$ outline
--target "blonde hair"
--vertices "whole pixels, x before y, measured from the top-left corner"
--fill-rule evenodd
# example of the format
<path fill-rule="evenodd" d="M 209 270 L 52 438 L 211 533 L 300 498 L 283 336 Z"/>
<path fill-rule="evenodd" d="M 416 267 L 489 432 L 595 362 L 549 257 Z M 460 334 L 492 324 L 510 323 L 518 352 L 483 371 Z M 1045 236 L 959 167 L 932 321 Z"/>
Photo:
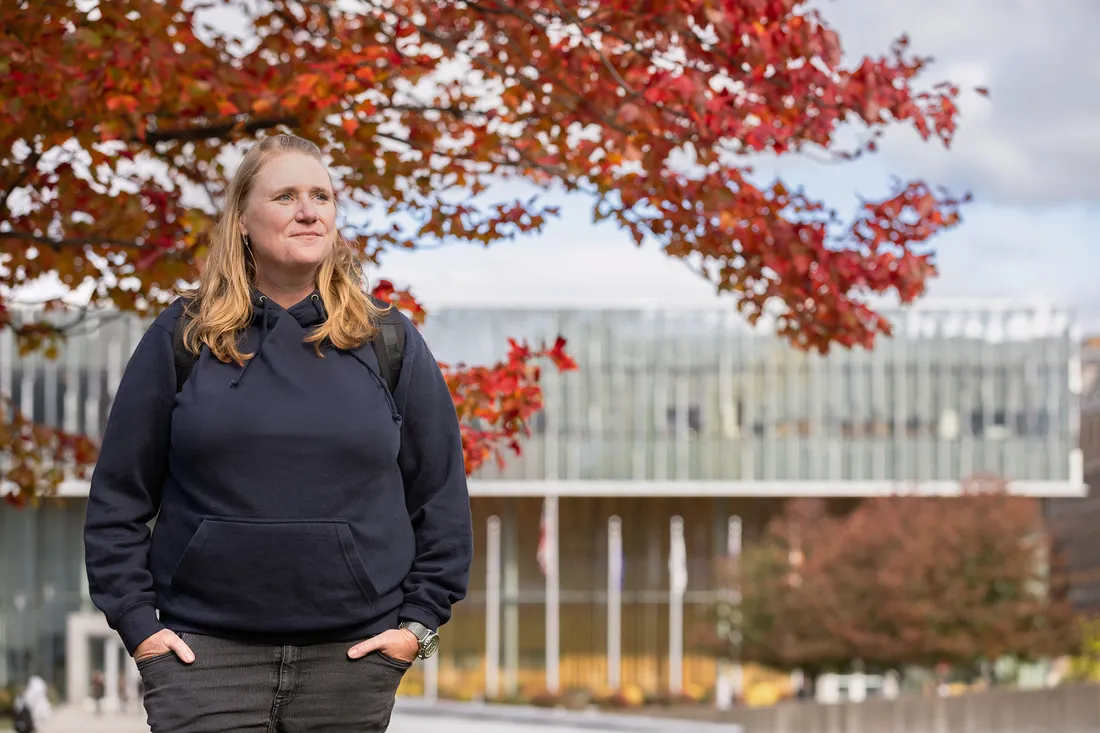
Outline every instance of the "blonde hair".
<path fill-rule="evenodd" d="M 229 184 L 224 209 L 211 232 L 207 258 L 203 266 L 198 289 L 180 294 L 189 299 L 184 309 L 190 320 L 184 332 L 184 345 L 196 355 L 204 343 L 220 361 L 242 364 L 253 356 L 240 351 L 240 334 L 251 322 L 253 315 L 251 292 L 255 275 L 255 264 L 240 232 L 240 222 L 245 202 L 262 167 L 274 158 L 287 153 L 305 154 L 323 163 L 321 151 L 314 143 L 294 135 L 280 134 L 264 139 L 249 150 Z M 376 334 L 378 320 L 385 311 L 375 306 L 364 290 L 364 279 L 359 254 L 338 231 L 333 231 L 335 239 L 330 253 L 318 268 L 315 284 L 328 316 L 304 341 L 313 344 L 319 357 L 322 345 L 327 342 L 340 349 L 353 349 L 365 343 Z"/>

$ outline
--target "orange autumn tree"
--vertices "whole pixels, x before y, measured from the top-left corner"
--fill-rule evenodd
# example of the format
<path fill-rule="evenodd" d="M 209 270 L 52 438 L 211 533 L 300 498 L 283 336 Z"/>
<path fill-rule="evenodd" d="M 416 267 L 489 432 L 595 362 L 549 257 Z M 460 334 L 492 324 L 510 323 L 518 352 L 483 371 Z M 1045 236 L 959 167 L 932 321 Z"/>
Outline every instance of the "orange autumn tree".
<path fill-rule="evenodd" d="M 882 57 L 844 61 L 837 33 L 804 0 L 477 0 L 293 1 L 39 0 L 2 3 L 0 16 L 0 296 L 51 272 L 69 287 L 94 282 L 93 303 L 141 313 L 155 309 L 202 258 L 205 236 L 240 147 L 279 130 L 314 139 L 330 158 L 352 235 L 369 263 L 383 264 L 387 250 L 465 241 L 487 245 L 542 230 L 558 211 L 545 197 L 566 192 L 590 202 L 595 220 L 612 219 L 637 241 L 654 240 L 669 256 L 689 261 L 751 321 L 775 307 L 778 332 L 802 348 L 867 345 L 890 328 L 863 300 L 869 293 L 896 294 L 906 303 L 920 295 L 934 270 L 928 240 L 959 221 L 960 200 L 918 181 L 903 183 L 882 200 L 861 201 L 849 220 L 790 185 L 757 180 L 747 165 L 748 156 L 818 152 L 844 160 L 872 151 L 880 133 L 896 125 L 947 145 L 955 132 L 957 86 L 917 83 L 927 60 L 911 54 L 902 38 Z M 540 407 L 537 360 L 547 356 L 560 368 L 572 367 L 560 343 L 546 347 L 514 344 L 502 363 L 477 369 L 447 368 L 466 435 L 468 470 L 518 444 L 527 418 Z M 30 494 L 55 478 L 50 457 L 61 451 L 87 462 L 93 451 L 86 441 L 29 423 L 9 410 L 0 445 L 13 458 L 6 477 Z M 0 320 L 29 349 L 64 337 L 65 322 L 22 322 L 4 306 Z M 835 136 L 847 122 L 866 130 L 863 146 L 842 151 Z M 509 199 L 516 180 L 535 195 Z M 422 316 L 408 292 L 394 296 Z M 224 32 L 229 15 L 244 33 Z"/>

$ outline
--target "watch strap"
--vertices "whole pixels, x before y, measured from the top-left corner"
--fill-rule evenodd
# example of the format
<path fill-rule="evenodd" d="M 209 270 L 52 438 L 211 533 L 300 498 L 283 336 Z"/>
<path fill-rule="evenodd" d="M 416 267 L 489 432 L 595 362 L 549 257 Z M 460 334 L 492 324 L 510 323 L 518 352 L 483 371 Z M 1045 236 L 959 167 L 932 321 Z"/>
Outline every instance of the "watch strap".
<path fill-rule="evenodd" d="M 420 643 L 423 643 L 430 634 L 430 629 L 418 622 L 412 621 L 404 621 L 399 624 L 399 628 L 410 630 L 417 638 Z"/>
<path fill-rule="evenodd" d="M 411 631 L 418 640 L 419 652 L 418 656 L 422 659 L 425 659 L 434 653 L 438 644 L 438 634 L 423 624 L 415 621 L 404 621 L 399 624 L 399 628 Z"/>

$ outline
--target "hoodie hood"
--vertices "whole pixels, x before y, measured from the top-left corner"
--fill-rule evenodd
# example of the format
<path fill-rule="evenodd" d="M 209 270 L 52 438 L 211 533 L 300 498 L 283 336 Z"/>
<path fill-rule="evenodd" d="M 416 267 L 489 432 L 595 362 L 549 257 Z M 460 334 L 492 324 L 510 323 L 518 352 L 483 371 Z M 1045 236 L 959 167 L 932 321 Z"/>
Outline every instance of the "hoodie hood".
<path fill-rule="evenodd" d="M 257 360 L 271 330 L 278 321 L 281 313 L 293 318 L 302 329 L 311 329 L 327 321 L 327 314 L 319 292 L 315 290 L 307 297 L 290 307 L 285 309 L 258 290 L 253 289 L 251 295 L 253 314 L 251 326 L 260 328 L 259 340 L 252 357 L 243 364 L 237 377 L 230 383 L 230 387 L 238 388 L 251 363 Z"/>
<path fill-rule="evenodd" d="M 266 317 L 270 326 L 284 313 L 292 318 L 303 328 L 313 328 L 327 321 L 327 310 L 319 293 L 316 289 L 308 296 L 288 308 L 284 308 L 260 291 L 253 288 L 251 295 L 253 310 L 252 326 L 261 325 Z"/>

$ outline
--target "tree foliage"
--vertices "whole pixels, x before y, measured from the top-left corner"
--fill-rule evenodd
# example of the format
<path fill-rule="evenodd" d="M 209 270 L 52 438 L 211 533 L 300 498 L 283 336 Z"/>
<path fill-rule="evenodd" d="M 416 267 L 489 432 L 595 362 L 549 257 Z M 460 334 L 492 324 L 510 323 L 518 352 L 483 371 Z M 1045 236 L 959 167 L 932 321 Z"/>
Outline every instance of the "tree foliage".
<path fill-rule="evenodd" d="M 905 303 L 919 296 L 934 270 L 928 240 L 959 221 L 960 199 L 920 181 L 902 182 L 884 199 L 860 201 L 848 218 L 783 181 L 758 182 L 748 164 L 750 157 L 806 153 L 846 160 L 874 151 L 877 137 L 890 126 L 911 127 L 919 136 L 949 144 L 956 126 L 958 86 L 917 84 L 928 60 L 910 53 L 903 37 L 883 57 L 844 61 L 837 33 L 803 0 L 479 0 L 291 1 L 18 0 L 0 5 L 0 291 L 6 294 L 51 272 L 71 288 L 94 282 L 94 302 L 141 313 L 161 307 L 166 295 L 202 261 L 205 236 L 241 146 L 275 131 L 290 131 L 316 141 L 330 158 L 341 199 L 349 213 L 347 233 L 362 244 L 364 260 L 378 264 L 387 250 L 463 241 L 485 245 L 541 230 L 558 211 L 545 196 L 566 191 L 590 199 L 594 219 L 611 219 L 640 242 L 648 238 L 699 270 L 753 322 L 774 306 L 778 332 L 802 348 L 867 345 L 890 326 L 863 301 L 868 293 L 897 294 Z M 448 371 L 466 427 L 469 469 L 518 442 L 525 420 L 540 404 L 534 359 L 549 357 L 560 369 L 573 366 L 559 346 L 515 345 L 501 364 L 473 371 L 457 365 Z M 27 349 L 64 336 L 63 328 L 15 323 L 6 307 L 0 317 Z M 846 122 L 864 130 L 863 143 L 844 151 L 836 140 Z M 241 37 L 204 23 L 226 12 L 241 20 Z M 493 198 L 519 180 L 534 196 Z"/>
<path fill-rule="evenodd" d="M 865 500 L 848 515 L 830 515 L 808 500 L 796 500 L 771 525 L 765 539 L 745 553 L 742 564 L 744 654 L 750 659 L 783 668 L 801 668 L 814 671 L 848 669 L 857 660 L 872 669 L 888 669 L 910 664 L 933 666 L 944 662 L 969 668 L 1007 656 L 1033 660 L 1072 651 L 1079 628 L 1066 596 L 1066 577 L 1057 558 L 1052 557 L 1038 501 L 997 490 L 967 488 L 961 497 L 892 496 Z"/>

